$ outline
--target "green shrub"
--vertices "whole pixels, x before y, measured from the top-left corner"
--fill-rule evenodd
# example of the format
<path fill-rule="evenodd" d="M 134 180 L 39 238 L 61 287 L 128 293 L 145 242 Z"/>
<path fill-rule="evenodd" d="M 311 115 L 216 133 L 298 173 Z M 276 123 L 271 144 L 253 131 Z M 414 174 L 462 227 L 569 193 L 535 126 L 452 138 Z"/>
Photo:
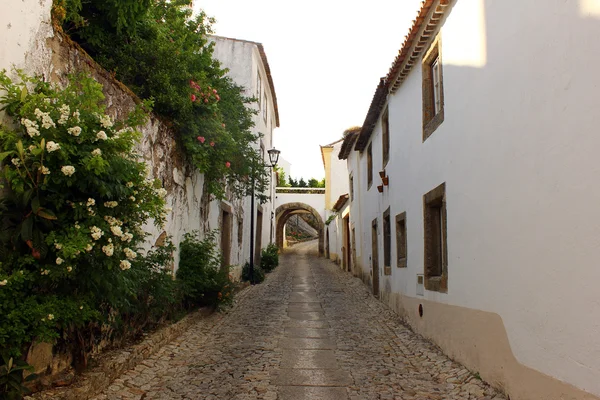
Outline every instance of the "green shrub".
<path fill-rule="evenodd" d="M 265 273 L 263 269 L 258 265 L 254 265 L 253 268 L 254 272 L 253 273 L 253 277 L 254 279 L 252 281 L 250 274 L 250 267 L 249 263 L 245 263 L 242 270 L 242 280 L 247 282 L 256 283 L 260 283 L 264 281 L 265 277 Z"/>
<path fill-rule="evenodd" d="M 21 360 L 8 357 L 4 354 L 0 360 L 0 393 L 2 399 L 9 400 L 18 400 L 22 399 L 23 395 L 27 394 L 31 391 L 23 384 L 38 377 L 36 374 L 29 374 L 26 379 L 23 372 L 28 371 L 30 372 L 34 369 Z"/>
<path fill-rule="evenodd" d="M 276 245 L 271 243 L 266 248 L 262 250 L 261 255 L 261 268 L 266 272 L 270 272 L 278 266 L 279 262 L 279 256 L 278 258 L 279 249 Z"/>
<path fill-rule="evenodd" d="M 162 318 L 159 302 L 164 302 L 163 284 L 168 281 L 168 273 L 159 269 L 155 252 L 144 256 L 139 252 L 147 234 L 141 228 L 151 218 L 160 226 L 165 218 L 165 191 L 158 182 L 147 179 L 146 165 L 138 160 L 133 148 L 141 135 L 133 128 L 146 120 L 146 114 L 139 108 L 124 121 L 116 121 L 106 115 L 101 84 L 86 75 L 73 76 L 63 89 L 24 75 L 16 84 L 2 71 L 0 75 L 0 92 L 5 93 L 0 102 L 13 119 L 11 127 L 0 126 L 0 159 L 4 161 L 0 179 L 4 183 L 0 214 L 0 347 L 7 357 L 19 358 L 33 340 L 53 342 L 58 339 L 70 347 L 84 367 L 89 353 L 101 340 L 113 340 L 118 333 L 137 332 L 150 321 Z"/>
<path fill-rule="evenodd" d="M 229 275 L 229 267 L 221 267 L 221 256 L 217 250 L 216 243 L 216 231 L 208 233 L 203 240 L 199 240 L 199 232 L 195 231 L 186 235 L 180 245 L 180 260 L 176 276 L 182 292 L 184 304 L 188 308 L 199 305 L 218 306 L 230 303 L 233 299 L 234 286 Z"/>
<path fill-rule="evenodd" d="M 208 191 L 218 197 L 225 196 L 225 188 L 239 194 L 250 195 L 252 181 L 256 186 L 255 193 L 264 193 L 268 186 L 269 174 L 256 144 L 259 139 L 252 131 L 254 111 L 247 106 L 254 100 L 244 96 L 244 88 L 237 85 L 227 76 L 226 71 L 213 57 L 213 47 L 206 36 L 211 33 L 212 20 L 202 12 L 193 16 L 190 8 L 191 0 L 54 0 L 56 9 L 62 9 L 60 16 L 64 28 L 101 66 L 110 71 L 142 99 L 153 99 L 154 111 L 171 122 L 192 162 L 204 175 Z M 222 185 L 225 179 L 229 185 Z"/>

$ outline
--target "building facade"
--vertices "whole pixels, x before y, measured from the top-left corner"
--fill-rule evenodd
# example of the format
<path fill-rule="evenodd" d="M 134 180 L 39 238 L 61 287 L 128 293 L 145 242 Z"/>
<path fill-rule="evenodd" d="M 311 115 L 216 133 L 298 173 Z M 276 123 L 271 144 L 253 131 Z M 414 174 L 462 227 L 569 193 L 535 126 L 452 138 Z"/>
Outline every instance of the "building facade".
<path fill-rule="evenodd" d="M 600 102 L 599 79 L 595 72 L 599 54 L 590 50 L 600 34 L 600 4 L 583 0 L 538 2 L 477 0 L 425 0 L 387 76 L 381 79 L 359 135 L 346 137 L 339 156 L 347 161 L 350 183 L 349 229 L 356 232 L 354 273 L 365 280 L 380 299 L 400 314 L 416 331 L 433 340 L 448 354 L 515 399 L 597 399 L 600 393 L 600 296 L 595 283 L 600 277 L 596 262 L 600 233 L 594 211 L 600 197 L 596 184 L 599 115 L 594 109 Z"/>
<path fill-rule="evenodd" d="M 259 43 L 248 41 L 217 36 L 211 36 L 210 40 L 214 43 L 214 57 L 221 62 L 222 66 L 228 68 L 228 75 L 240 86 L 244 87 L 246 97 L 253 97 L 257 100 L 253 105 L 257 112 L 254 118 L 253 134 L 260 137 L 256 149 L 262 153 L 265 163 L 269 164 L 268 150 L 274 147 L 274 129 L 279 126 L 279 116 L 276 95 L 269 65 L 263 45 Z M 251 210 L 251 202 L 249 197 L 243 200 L 242 212 L 228 217 L 230 205 L 224 202 L 222 215 L 232 219 L 231 226 L 221 223 L 222 229 L 231 229 L 231 235 L 240 238 L 238 244 L 242 251 L 238 257 L 240 265 L 249 259 L 250 234 L 254 235 L 255 259 L 258 263 L 261 249 L 274 242 L 275 238 L 275 227 L 274 208 L 275 188 L 277 183 L 274 171 L 270 171 L 271 177 L 268 192 L 264 194 L 269 196 L 269 200 L 264 204 L 260 204 L 255 200 L 255 209 Z M 250 212 L 254 212 L 254 233 L 250 232 Z M 223 252 L 228 252 L 226 240 L 222 248 Z"/>

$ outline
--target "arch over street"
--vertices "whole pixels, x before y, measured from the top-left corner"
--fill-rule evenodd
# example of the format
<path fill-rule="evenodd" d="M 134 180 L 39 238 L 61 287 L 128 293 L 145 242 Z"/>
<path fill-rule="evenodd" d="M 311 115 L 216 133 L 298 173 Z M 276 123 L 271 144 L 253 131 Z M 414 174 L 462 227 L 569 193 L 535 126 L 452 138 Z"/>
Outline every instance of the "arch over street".
<path fill-rule="evenodd" d="M 299 212 L 306 212 L 312 214 L 318 223 L 319 254 L 321 257 L 324 253 L 324 222 L 322 216 L 316 209 L 309 205 L 301 202 L 291 202 L 280 205 L 276 210 L 276 244 L 281 249 L 283 248 L 284 236 L 284 228 L 286 223 L 290 216 Z"/>

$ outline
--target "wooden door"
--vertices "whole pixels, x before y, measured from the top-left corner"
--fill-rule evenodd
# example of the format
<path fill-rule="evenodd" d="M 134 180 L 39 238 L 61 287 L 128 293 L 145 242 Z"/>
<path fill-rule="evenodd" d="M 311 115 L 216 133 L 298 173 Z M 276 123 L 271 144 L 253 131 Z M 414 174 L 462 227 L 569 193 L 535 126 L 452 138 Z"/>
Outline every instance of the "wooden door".
<path fill-rule="evenodd" d="M 372 281 L 372 285 L 373 295 L 378 298 L 379 295 L 379 270 L 378 251 L 377 228 L 377 218 L 372 221 Z"/>

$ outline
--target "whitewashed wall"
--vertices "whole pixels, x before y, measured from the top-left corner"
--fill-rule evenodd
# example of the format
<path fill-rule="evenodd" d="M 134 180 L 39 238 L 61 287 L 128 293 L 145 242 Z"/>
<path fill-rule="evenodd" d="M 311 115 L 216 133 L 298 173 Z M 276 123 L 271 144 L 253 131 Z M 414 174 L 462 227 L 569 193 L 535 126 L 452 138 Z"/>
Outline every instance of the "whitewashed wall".
<path fill-rule="evenodd" d="M 600 298 L 596 282 L 600 280 L 597 255 L 600 232 L 598 228 L 600 193 L 597 183 L 600 167 L 598 161 L 600 115 L 596 110 L 600 101 L 600 80 L 597 71 L 600 55 L 595 49 L 600 35 L 599 5 L 593 1 L 549 1 L 545 2 L 457 0 L 441 30 L 445 120 L 423 144 L 422 139 L 422 74 L 420 66 L 415 67 L 397 92 L 389 97 L 391 149 L 388 171 L 391 183 L 379 194 L 377 171 L 382 167 L 380 123 L 371 137 L 373 144 L 374 185 L 367 192 L 366 159 L 363 155 L 359 183 L 355 177 L 355 187 L 361 191 L 362 222 L 363 264 L 369 266 L 371 219 L 378 218 L 380 272 L 383 265 L 382 214 L 390 204 L 392 216 L 407 211 L 408 249 L 408 269 L 393 267 L 391 278 L 381 277 L 381 287 L 407 297 L 492 313 L 501 317 L 512 352 L 520 364 L 599 396 L 600 392 Z M 448 294 L 426 291 L 423 297 L 416 296 L 416 275 L 423 272 L 423 194 L 446 181 L 449 285 Z M 395 228 L 392 232 L 392 260 L 396 260 Z M 470 332 L 474 339 L 480 332 Z"/>

